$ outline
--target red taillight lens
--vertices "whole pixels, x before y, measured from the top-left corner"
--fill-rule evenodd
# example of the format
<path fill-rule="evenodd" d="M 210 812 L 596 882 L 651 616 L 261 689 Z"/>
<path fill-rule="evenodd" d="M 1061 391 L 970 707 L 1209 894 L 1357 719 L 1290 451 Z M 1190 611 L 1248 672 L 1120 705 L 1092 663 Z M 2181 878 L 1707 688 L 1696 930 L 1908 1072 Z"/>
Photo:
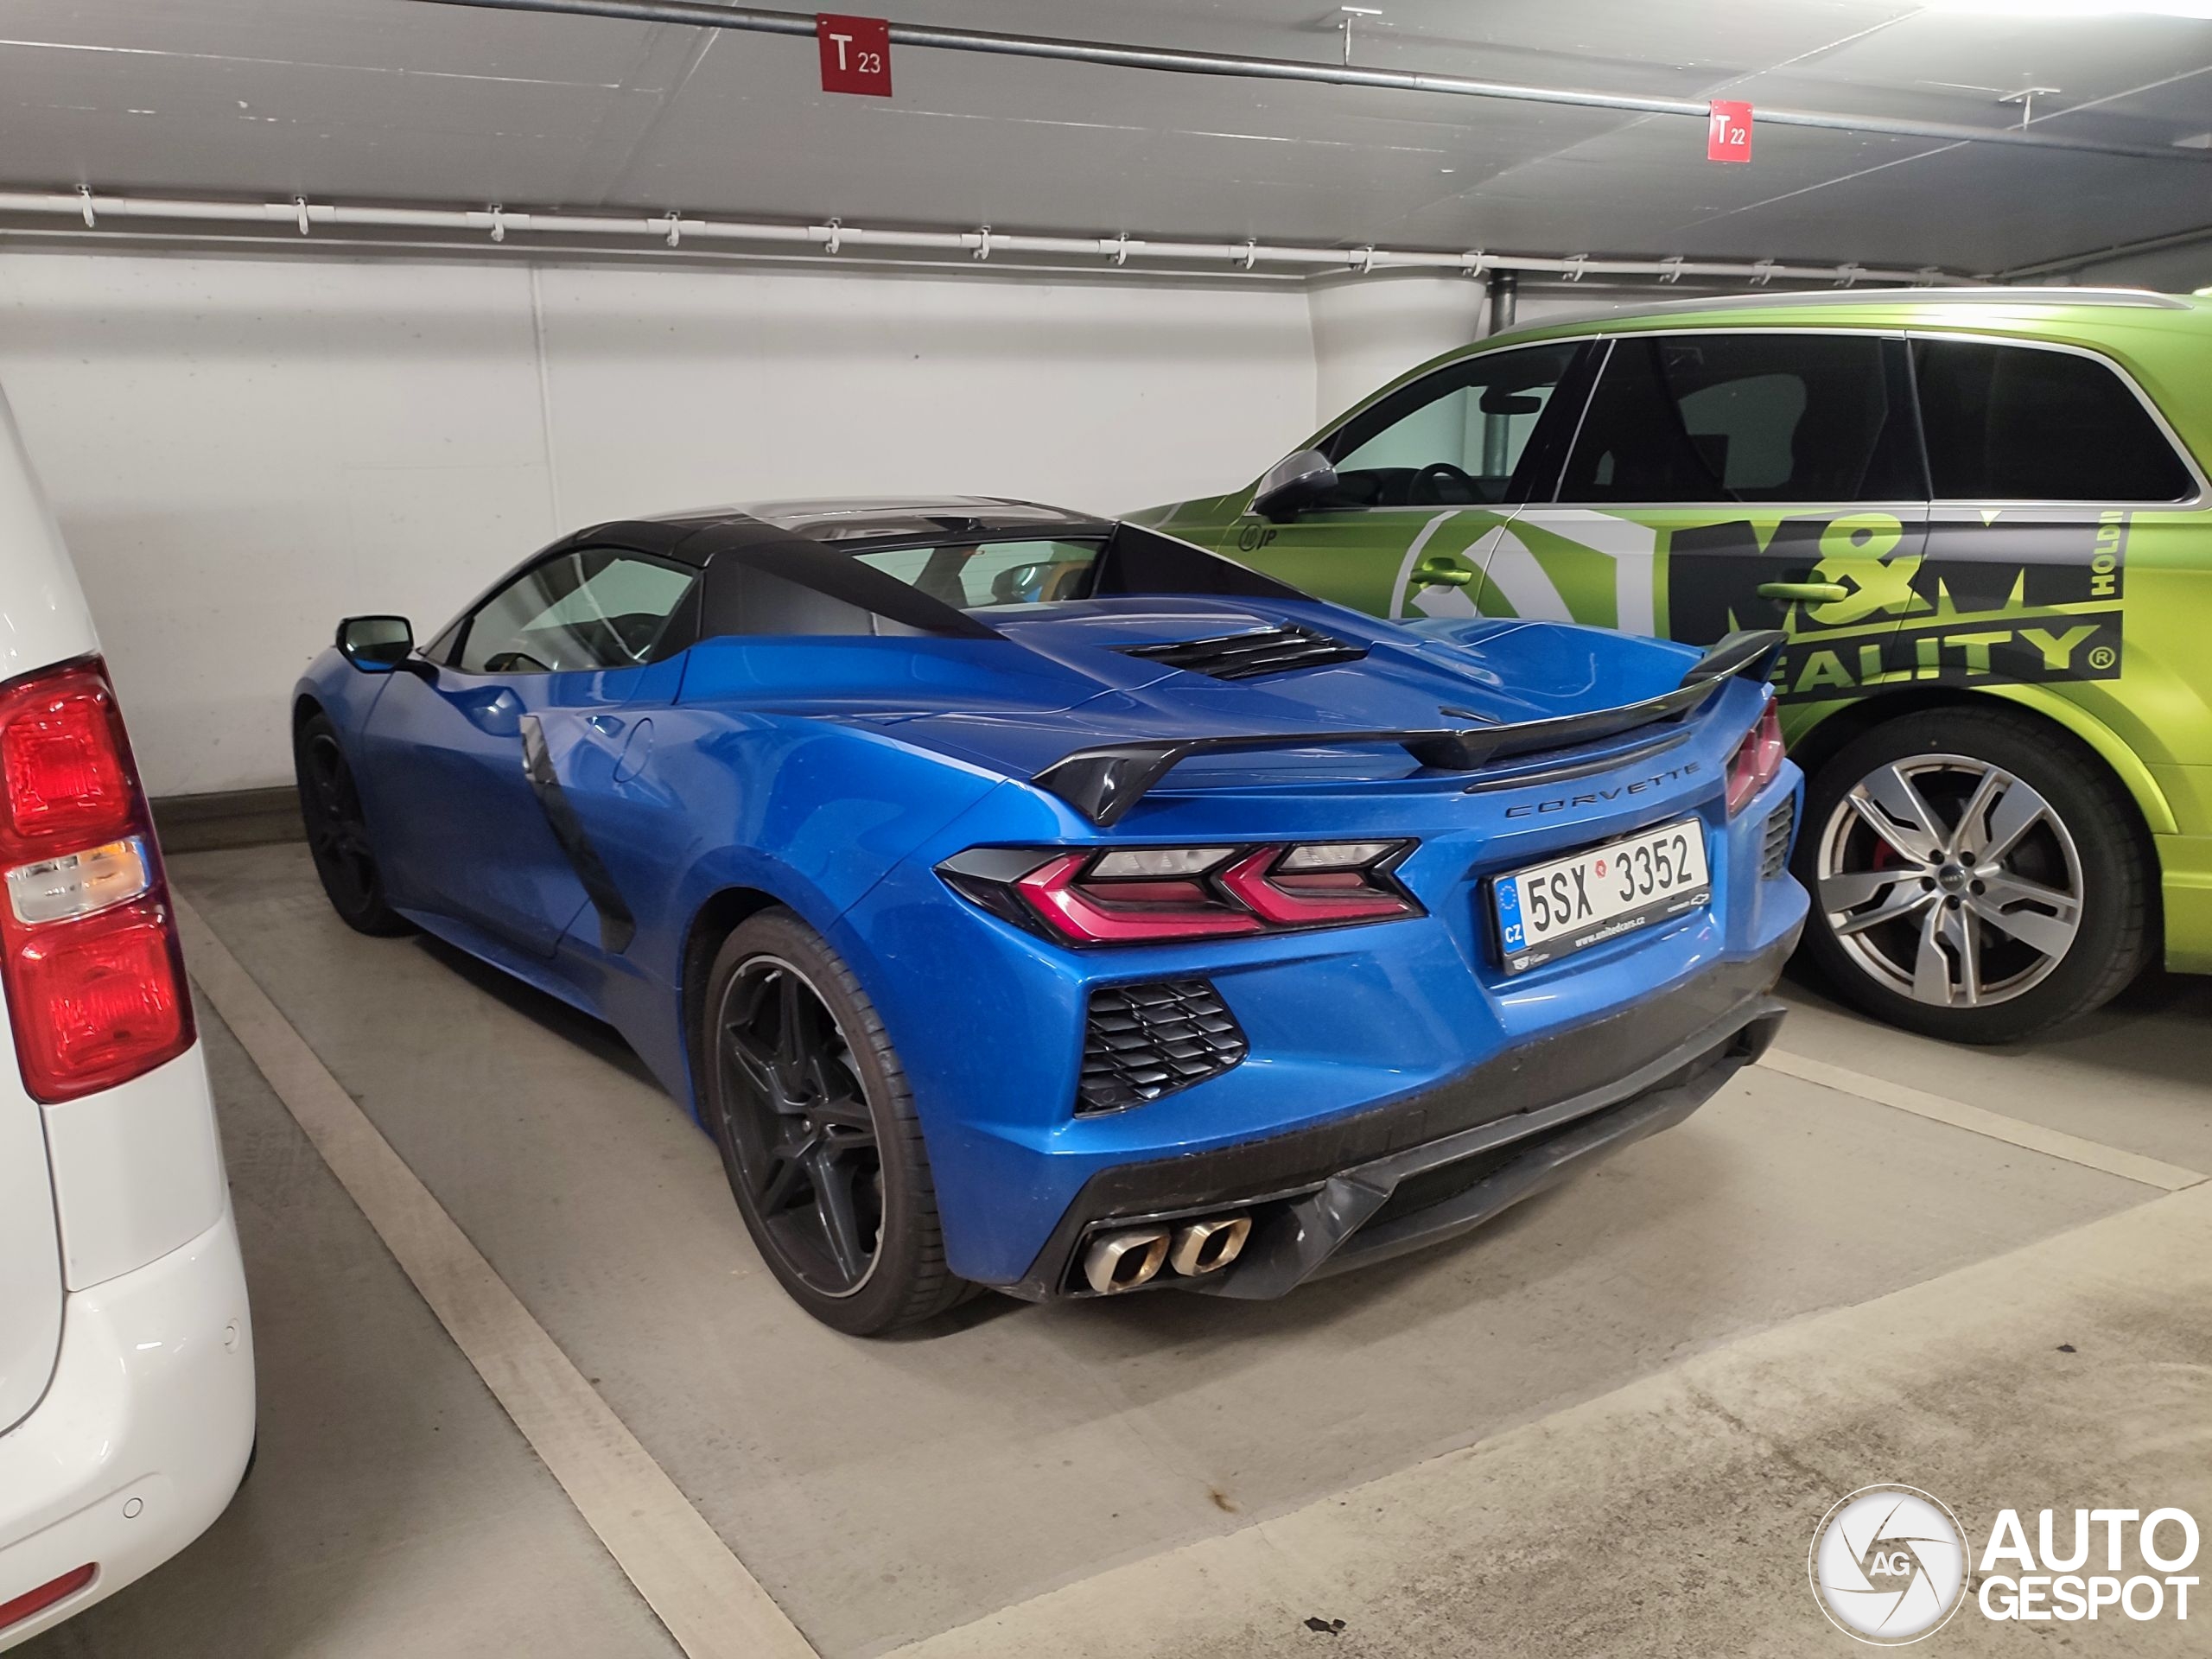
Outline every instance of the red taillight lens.
<path fill-rule="evenodd" d="M 60 1102 L 126 1081 L 186 1052 L 195 1035 L 181 950 L 146 804 L 105 664 L 93 657 L 0 686 L 0 970 L 24 1086 L 38 1101 Z"/>
<path fill-rule="evenodd" d="M 1007 919 L 1082 945 L 1151 944 L 1349 925 L 1421 914 L 1421 908 L 1389 873 L 1414 843 L 1390 842 L 1077 850 L 987 849 L 960 855 L 938 868 L 950 884 L 980 906 Z"/>
<path fill-rule="evenodd" d="M 102 680 L 80 669 L 71 669 L 33 687 L 29 696 L 11 696 L 0 733 L 0 774 L 5 774 L 7 836 L 18 844 L 105 841 L 124 833 L 136 807 L 112 696 Z"/>
<path fill-rule="evenodd" d="M 1740 744 L 1728 766 L 1726 797 L 1727 811 L 1732 816 L 1777 774 L 1783 756 L 1783 743 L 1776 702 L 1770 696 L 1764 705 L 1759 718 Z"/>
<path fill-rule="evenodd" d="M 1223 903 L 1200 885 L 1186 880 L 1081 881 L 1081 873 L 1094 859 L 1086 852 L 1057 857 L 1013 884 L 1041 919 L 1070 939 L 1084 944 L 1157 942 L 1257 932 L 1262 925 L 1258 918 Z"/>
<path fill-rule="evenodd" d="M 7 961 L 10 1002 L 30 1007 L 35 1017 L 14 1021 L 21 1065 L 34 1095 L 50 1101 L 113 1085 L 137 1074 L 189 1046 L 191 1030 L 175 931 L 166 904 L 141 904 L 114 909 L 73 924 L 27 929 Z"/>
<path fill-rule="evenodd" d="M 98 1572 L 97 1564 L 86 1564 L 10 1599 L 0 1603 L 0 1630 L 22 1622 L 72 1596 L 92 1582 Z"/>
<path fill-rule="evenodd" d="M 1393 884 L 1382 885 L 1370 868 L 1299 870 L 1282 868 L 1292 849 L 1263 846 L 1221 874 L 1221 885 L 1230 894 L 1270 924 L 1279 926 L 1329 925 L 1414 913 L 1413 902 Z"/>

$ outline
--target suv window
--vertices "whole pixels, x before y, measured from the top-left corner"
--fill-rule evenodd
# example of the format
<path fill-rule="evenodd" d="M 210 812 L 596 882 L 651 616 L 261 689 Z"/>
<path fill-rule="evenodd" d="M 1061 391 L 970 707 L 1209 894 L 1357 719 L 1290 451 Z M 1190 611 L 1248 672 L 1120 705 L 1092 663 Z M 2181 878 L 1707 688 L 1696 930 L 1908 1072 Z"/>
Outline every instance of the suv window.
<path fill-rule="evenodd" d="M 1084 588 L 1100 548 L 1097 542 L 1027 540 L 978 543 L 952 543 L 855 554 L 857 561 L 892 575 L 933 598 L 964 611 L 1006 604 L 1049 601 L 1074 595 Z"/>
<path fill-rule="evenodd" d="M 1516 499 L 1512 481 L 1544 411 L 1585 342 L 1572 340 L 1478 356 L 1450 365 L 1398 391 L 1349 422 L 1322 446 L 1339 474 L 1340 493 L 1319 505 L 1339 507 L 1493 504 Z"/>
<path fill-rule="evenodd" d="M 1924 499 L 1901 376 L 1893 378 L 1885 364 L 1886 344 L 1878 335 L 1746 334 L 1627 336 L 1614 340 L 1568 461 L 1559 497 L 1562 501 L 1817 503 Z"/>
<path fill-rule="evenodd" d="M 1934 496 L 1952 500 L 2173 501 L 2195 494 L 2196 482 L 2140 400 L 2109 366 L 2092 358 L 2067 351 L 1974 341 L 1915 340 L 1912 350 Z"/>
<path fill-rule="evenodd" d="M 626 552 L 598 549 L 565 553 L 539 563 L 485 602 L 471 615 L 454 667 L 467 673 L 544 672 L 628 667 L 646 660 L 667 620 L 689 588 L 696 573 L 688 568 Z"/>

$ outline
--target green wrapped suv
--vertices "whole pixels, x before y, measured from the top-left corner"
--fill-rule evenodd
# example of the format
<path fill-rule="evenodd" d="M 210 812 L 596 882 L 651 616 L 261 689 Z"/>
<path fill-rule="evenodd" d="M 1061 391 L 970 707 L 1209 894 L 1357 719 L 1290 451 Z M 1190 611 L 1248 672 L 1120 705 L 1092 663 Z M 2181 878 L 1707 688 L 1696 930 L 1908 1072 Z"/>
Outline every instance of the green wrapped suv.
<path fill-rule="evenodd" d="M 1967 1042 L 2014 1041 L 2099 1006 L 2159 952 L 2171 969 L 2212 973 L 2212 302 L 2128 290 L 1988 289 L 1777 296 L 1676 303 L 1504 334 L 1424 365 L 1374 395 L 1246 488 L 1139 516 L 1317 593 L 1379 613 L 1569 619 L 1707 645 L 1733 628 L 1782 628 L 1791 642 L 1774 673 L 1794 753 L 1809 779 L 1796 870 L 1816 899 L 1805 948 L 1857 1006 L 1904 1027 Z"/>

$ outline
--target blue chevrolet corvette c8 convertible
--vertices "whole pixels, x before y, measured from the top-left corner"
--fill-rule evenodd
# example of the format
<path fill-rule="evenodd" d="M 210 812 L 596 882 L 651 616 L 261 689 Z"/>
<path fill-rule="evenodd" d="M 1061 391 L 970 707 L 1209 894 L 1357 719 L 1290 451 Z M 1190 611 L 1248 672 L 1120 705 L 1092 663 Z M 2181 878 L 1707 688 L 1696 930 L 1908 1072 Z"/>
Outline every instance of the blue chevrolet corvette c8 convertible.
<path fill-rule="evenodd" d="M 352 617 L 295 692 L 295 748 L 315 863 L 340 916 L 369 933 L 420 927 L 613 1024 L 715 1137 L 747 1227 L 791 1295 L 834 1327 L 872 1334 L 932 1316 L 977 1284 L 1036 1300 L 1172 1287 L 1249 1299 L 1462 1232 L 1582 1164 L 1685 1117 L 1770 1040 L 1781 1014 L 1769 994 L 1808 907 L 1785 869 L 1799 791 L 1764 679 L 1780 635 L 1736 634 L 1699 651 L 1550 622 L 1372 620 L 1160 533 L 1017 501 L 784 503 L 597 525 L 532 556 L 421 648 L 400 617 Z"/>

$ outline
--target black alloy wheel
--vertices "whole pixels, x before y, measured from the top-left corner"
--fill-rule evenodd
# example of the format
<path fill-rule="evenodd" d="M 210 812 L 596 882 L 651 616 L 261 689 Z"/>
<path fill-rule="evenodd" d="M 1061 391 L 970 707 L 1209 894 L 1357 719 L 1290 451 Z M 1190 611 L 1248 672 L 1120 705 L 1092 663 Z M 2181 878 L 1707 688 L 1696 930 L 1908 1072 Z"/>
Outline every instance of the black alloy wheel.
<path fill-rule="evenodd" d="M 779 957 L 762 955 L 744 963 L 725 987 L 716 1022 L 721 1075 L 717 1091 L 726 1139 L 734 1151 L 747 1198 L 782 1260 L 810 1289 L 836 1299 L 851 1296 L 867 1284 L 879 1261 L 884 1211 L 882 1165 L 874 1119 L 853 1068 L 851 1050 L 836 1018 L 802 970 Z"/>
<path fill-rule="evenodd" d="M 702 1115 L 718 1145 L 742 1218 L 767 1264 L 791 1296 L 819 1320 L 851 1335 L 877 1335 L 933 1317 L 962 1300 L 969 1287 L 947 1270 L 925 1147 L 902 1069 L 874 1006 L 841 957 L 790 912 L 777 909 L 749 918 L 721 946 L 705 984 L 697 1056 Z"/>
<path fill-rule="evenodd" d="M 413 931 L 411 925 L 385 902 L 383 884 L 355 783 L 334 723 L 319 712 L 302 722 L 296 734 L 295 754 L 300 804 L 310 854 L 327 896 L 341 919 L 355 930 L 373 936 L 392 936 Z"/>

